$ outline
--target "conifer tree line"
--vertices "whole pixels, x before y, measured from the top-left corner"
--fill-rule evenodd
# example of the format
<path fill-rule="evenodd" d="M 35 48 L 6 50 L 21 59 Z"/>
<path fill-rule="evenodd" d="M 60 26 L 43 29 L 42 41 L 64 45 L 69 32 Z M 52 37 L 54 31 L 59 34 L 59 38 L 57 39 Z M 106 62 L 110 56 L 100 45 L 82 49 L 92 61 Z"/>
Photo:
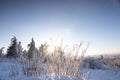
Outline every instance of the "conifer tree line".
<path fill-rule="evenodd" d="M 56 47 L 55 45 L 55 49 L 53 53 L 52 51 L 52 54 L 48 54 L 50 53 L 48 50 L 48 48 L 50 45 L 46 43 L 40 45 L 39 49 L 37 48 L 36 48 L 34 39 L 32 38 L 30 43 L 27 45 L 28 49 L 29 50 L 24 50 L 20 41 L 19 42 L 15 36 L 12 38 L 11 37 L 11 42 L 8 48 L 7 49 L 6 54 L 2 53 L 4 52 L 4 48 L 3 46 L 0 50 L 0 57 L 15 58 L 22 58 L 20 57 L 24 58 L 28 58 L 26 59 L 31 60 L 34 58 L 35 59 L 39 58 L 43 58 L 46 63 L 46 61 L 50 61 L 54 58 L 52 57 L 59 56 L 60 58 L 60 54 L 62 56 L 66 55 L 65 54 L 64 50 L 62 50 L 62 43 L 59 44 L 61 45 Z M 68 56 L 71 56 L 75 58 L 77 58 L 79 53 L 79 50 L 83 44 L 83 42 L 80 42 L 82 43 L 76 45 L 75 43 L 75 47 L 72 47 L 74 48 L 70 50 L 70 49 L 67 50 Z M 81 55 L 84 56 L 85 51 L 86 53 L 87 48 L 86 46 L 86 49 L 83 50 Z M 72 56 L 73 52 L 74 53 L 77 55 L 73 56 Z"/>
<path fill-rule="evenodd" d="M 44 52 L 44 56 L 46 51 L 46 50 L 48 46 L 48 44 L 44 43 L 46 44 L 41 44 L 41 45 L 38 50 L 35 46 L 35 42 L 33 38 L 32 38 L 30 43 L 27 45 L 28 49 L 29 50 L 24 50 L 22 46 L 20 40 L 19 42 L 15 36 L 12 38 L 11 37 L 11 42 L 7 50 L 6 55 L 4 55 L 3 51 L 4 53 L 3 49 L 4 51 L 4 47 L 3 46 L 0 50 L 0 57 L 4 57 L 2 56 L 10 58 L 16 58 L 21 56 L 25 56 L 29 59 L 33 59 L 31 58 L 39 53 L 40 55 L 40 52 L 42 56 Z"/>

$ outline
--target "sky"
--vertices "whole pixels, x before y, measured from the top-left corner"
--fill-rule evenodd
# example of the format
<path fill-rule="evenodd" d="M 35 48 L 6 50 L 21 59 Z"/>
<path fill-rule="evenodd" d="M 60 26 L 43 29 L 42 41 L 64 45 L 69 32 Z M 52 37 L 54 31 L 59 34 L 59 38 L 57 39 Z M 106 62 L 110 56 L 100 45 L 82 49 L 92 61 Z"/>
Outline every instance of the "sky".
<path fill-rule="evenodd" d="M 27 48 L 27 44 L 29 44 L 31 40 L 32 36 L 36 42 L 36 46 L 39 47 L 41 43 L 43 43 L 51 37 L 56 37 L 59 39 L 63 39 L 63 42 L 68 44 L 73 43 L 78 43 L 81 41 L 87 41 L 90 43 L 89 48 L 87 52 L 87 54 L 95 55 L 100 54 L 111 53 L 115 54 L 116 53 L 120 53 L 120 0 L 0 0 L 0 47 L 4 47 L 3 46 L 7 49 L 10 43 L 10 39 L 14 36 L 16 36 L 19 42 L 20 40 L 24 48 Z"/>

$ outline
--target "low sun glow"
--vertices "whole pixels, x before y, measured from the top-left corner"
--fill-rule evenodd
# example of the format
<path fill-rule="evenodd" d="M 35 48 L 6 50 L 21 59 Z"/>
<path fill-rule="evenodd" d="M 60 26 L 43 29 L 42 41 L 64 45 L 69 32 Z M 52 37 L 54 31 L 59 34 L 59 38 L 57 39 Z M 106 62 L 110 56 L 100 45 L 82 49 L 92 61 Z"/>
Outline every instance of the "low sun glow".
<path fill-rule="evenodd" d="M 53 53 L 55 50 L 55 46 L 53 45 L 49 45 L 47 50 L 49 53 Z"/>
<path fill-rule="evenodd" d="M 62 40 L 54 36 L 53 36 L 47 41 L 48 47 L 47 49 L 48 53 L 53 53 L 54 52 L 56 48 L 60 46 L 61 41 L 58 40 Z"/>

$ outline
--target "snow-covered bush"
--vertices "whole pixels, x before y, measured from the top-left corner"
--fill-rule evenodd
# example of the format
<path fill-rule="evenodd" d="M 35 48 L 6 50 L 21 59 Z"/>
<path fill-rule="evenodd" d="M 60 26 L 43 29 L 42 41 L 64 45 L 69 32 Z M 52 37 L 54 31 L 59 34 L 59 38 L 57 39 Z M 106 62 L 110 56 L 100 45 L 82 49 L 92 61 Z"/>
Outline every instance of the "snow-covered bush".
<path fill-rule="evenodd" d="M 120 68 L 120 58 L 116 58 L 118 57 L 114 58 L 105 58 L 100 61 L 104 64 L 105 68 Z"/>
<path fill-rule="evenodd" d="M 103 63 L 98 59 L 96 59 L 93 57 L 89 57 L 85 58 L 83 62 L 83 66 L 84 68 L 97 69 L 103 69 L 104 67 Z"/>

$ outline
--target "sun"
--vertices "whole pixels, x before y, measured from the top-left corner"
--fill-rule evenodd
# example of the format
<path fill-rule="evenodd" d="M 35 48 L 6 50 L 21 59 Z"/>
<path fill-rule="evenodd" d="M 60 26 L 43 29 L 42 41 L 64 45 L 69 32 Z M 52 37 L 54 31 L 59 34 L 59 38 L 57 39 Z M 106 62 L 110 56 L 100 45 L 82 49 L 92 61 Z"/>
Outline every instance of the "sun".
<path fill-rule="evenodd" d="M 55 49 L 56 51 L 59 46 L 60 46 L 61 42 L 60 39 L 56 38 L 57 37 L 53 37 L 51 38 L 47 41 L 48 47 L 47 48 L 47 52 L 51 54 L 55 52 Z"/>
<path fill-rule="evenodd" d="M 55 46 L 53 45 L 49 45 L 47 49 L 47 50 L 49 53 L 53 53 L 55 50 Z"/>

